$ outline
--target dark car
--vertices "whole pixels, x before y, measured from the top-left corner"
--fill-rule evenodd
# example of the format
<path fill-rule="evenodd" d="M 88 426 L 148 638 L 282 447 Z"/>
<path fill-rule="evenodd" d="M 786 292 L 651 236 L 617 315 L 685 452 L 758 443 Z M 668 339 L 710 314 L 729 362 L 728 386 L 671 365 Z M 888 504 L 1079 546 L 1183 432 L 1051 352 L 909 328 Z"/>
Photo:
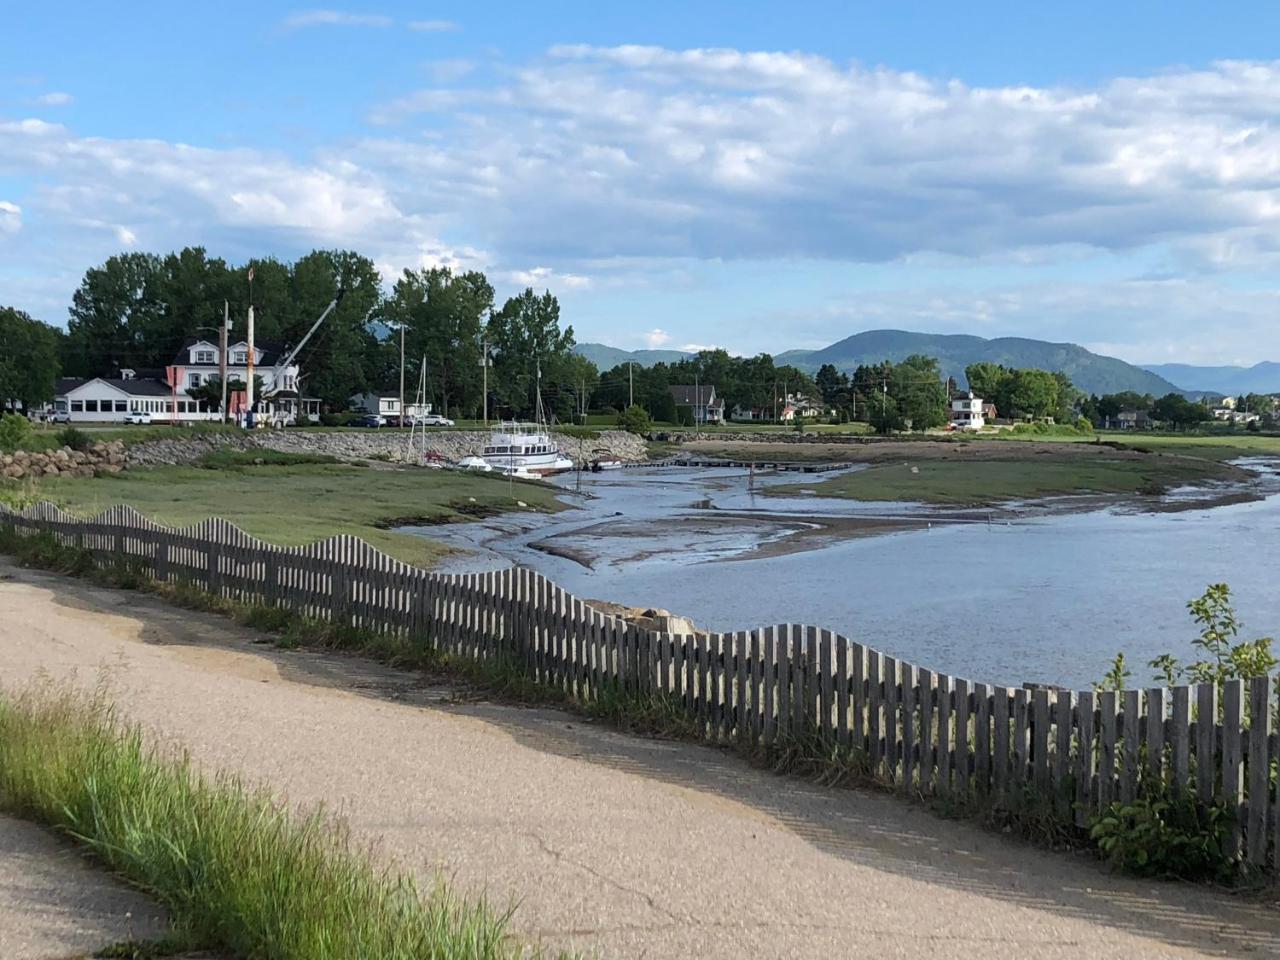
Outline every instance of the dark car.
<path fill-rule="evenodd" d="M 366 414 L 348 422 L 350 426 L 354 427 L 373 428 L 378 428 L 385 425 L 385 420 L 380 414 Z"/>

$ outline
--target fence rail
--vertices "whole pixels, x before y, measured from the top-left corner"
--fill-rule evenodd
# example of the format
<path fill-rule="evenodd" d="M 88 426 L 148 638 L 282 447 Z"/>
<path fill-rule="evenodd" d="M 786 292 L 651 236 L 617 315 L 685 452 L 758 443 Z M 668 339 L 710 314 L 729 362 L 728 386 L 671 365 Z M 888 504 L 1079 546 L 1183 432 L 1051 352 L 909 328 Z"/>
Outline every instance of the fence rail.
<path fill-rule="evenodd" d="M 192 581 L 218 597 L 275 607 L 372 631 L 394 633 L 473 660 L 516 659 L 538 681 L 590 702 L 610 691 L 664 695 L 680 705 L 708 741 L 766 748 L 813 735 L 862 757 L 873 776 L 927 796 L 984 797 L 1009 806 L 1033 799 L 1079 827 L 1114 801 L 1132 800 L 1143 790 L 1161 786 L 1188 787 L 1204 802 L 1220 802 L 1236 813 L 1224 852 L 1264 869 L 1280 866 L 1280 816 L 1272 774 L 1280 743 L 1272 728 L 1275 696 L 1269 677 L 1204 685 L 1105 692 L 1010 688 L 948 676 L 897 659 L 826 629 L 788 623 L 729 633 L 675 634 L 649 631 L 593 608 L 534 571 L 517 568 L 478 574 L 438 575 L 395 560 L 353 536 L 339 536 L 299 548 L 268 545 L 218 517 L 181 530 L 163 526 L 122 505 L 85 520 L 42 502 L 18 512 L 0 505 L 0 525 L 25 533 L 49 531 L 63 544 L 87 549 L 99 560 L 139 562 L 160 582 Z"/>

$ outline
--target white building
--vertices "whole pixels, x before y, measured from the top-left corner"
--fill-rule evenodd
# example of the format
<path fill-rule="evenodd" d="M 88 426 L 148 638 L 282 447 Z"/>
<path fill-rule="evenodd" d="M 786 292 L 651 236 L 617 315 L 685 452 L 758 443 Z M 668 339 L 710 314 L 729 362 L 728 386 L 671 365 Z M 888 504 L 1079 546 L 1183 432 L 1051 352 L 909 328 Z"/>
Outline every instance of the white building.
<path fill-rule="evenodd" d="M 950 424 L 952 429 L 974 431 L 981 430 L 985 424 L 985 419 L 983 413 L 983 399 L 970 392 L 954 395 L 951 400 Z"/>
<path fill-rule="evenodd" d="M 175 366 L 180 370 L 179 383 L 183 389 L 198 388 L 209 381 L 220 377 L 220 353 L 218 345 L 202 339 L 193 339 L 184 344 L 174 362 Z M 298 392 L 299 368 L 296 362 L 286 367 L 276 366 L 283 357 L 274 345 L 254 345 L 254 375 L 261 380 L 261 395 L 265 398 L 279 392 Z M 239 381 L 247 384 L 248 368 L 248 344 L 242 341 L 228 346 L 227 367 L 228 382 Z"/>
<path fill-rule="evenodd" d="M 131 412 L 149 412 L 155 420 L 174 420 L 178 422 L 204 421 L 218 418 L 218 413 L 207 410 L 203 403 L 187 396 L 185 390 L 175 391 L 158 379 L 126 377 L 93 379 L 62 378 L 56 382 L 54 408 L 57 413 L 66 413 L 72 423 L 107 422 L 123 423 Z"/>

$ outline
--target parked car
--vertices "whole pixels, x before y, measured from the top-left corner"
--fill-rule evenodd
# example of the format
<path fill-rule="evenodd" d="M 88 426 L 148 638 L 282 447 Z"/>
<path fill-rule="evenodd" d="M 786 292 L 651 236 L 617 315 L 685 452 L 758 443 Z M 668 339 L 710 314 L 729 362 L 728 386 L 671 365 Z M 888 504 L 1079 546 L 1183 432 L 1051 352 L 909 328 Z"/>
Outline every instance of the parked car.
<path fill-rule="evenodd" d="M 48 422 L 55 424 L 70 424 L 71 420 L 69 412 L 64 410 L 54 411 L 48 418 Z"/>
<path fill-rule="evenodd" d="M 148 411 L 130 410 L 125 417 L 125 423 L 136 425 L 150 425 L 152 422 L 152 414 Z"/>
<path fill-rule="evenodd" d="M 350 421 L 348 425 L 353 427 L 368 428 L 379 428 L 386 425 L 386 420 L 379 414 L 373 413 L 363 415 Z"/>
<path fill-rule="evenodd" d="M 418 422 L 423 425 L 430 426 L 442 426 L 451 427 L 455 425 L 455 421 L 438 414 L 429 414 L 422 417 Z"/>

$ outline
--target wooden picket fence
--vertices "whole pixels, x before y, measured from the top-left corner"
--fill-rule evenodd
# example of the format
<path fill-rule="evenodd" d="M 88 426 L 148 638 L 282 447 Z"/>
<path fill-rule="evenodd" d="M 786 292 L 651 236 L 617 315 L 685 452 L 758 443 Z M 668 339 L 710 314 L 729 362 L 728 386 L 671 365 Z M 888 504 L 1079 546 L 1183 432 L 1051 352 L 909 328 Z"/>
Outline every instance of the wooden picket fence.
<path fill-rule="evenodd" d="M 45 502 L 17 512 L 0 505 L 0 523 L 21 533 L 49 531 L 63 544 L 88 549 L 99 561 L 139 563 L 160 582 L 191 581 L 218 597 L 275 607 L 371 631 L 388 632 L 476 661 L 520 662 L 532 678 L 588 702 L 610 693 L 664 696 L 680 706 L 708 741 L 769 749 L 806 737 L 858 759 L 882 781 L 919 794 L 985 798 L 1006 807 L 1030 802 L 1069 825 L 1084 826 L 1095 813 L 1157 785 L 1184 787 L 1237 813 L 1224 852 L 1263 869 L 1280 867 L 1280 812 L 1272 781 L 1280 740 L 1272 731 L 1275 698 L 1270 678 L 1205 685 L 1104 692 L 1013 688 L 954 677 L 910 664 L 825 629 L 788 623 L 732 633 L 669 634 L 645 630 L 587 605 L 536 572 L 521 568 L 474 574 L 437 575 L 393 559 L 354 536 L 339 536 L 302 547 L 271 546 L 217 517 L 181 530 L 160 525 L 124 505 L 84 520 Z"/>

